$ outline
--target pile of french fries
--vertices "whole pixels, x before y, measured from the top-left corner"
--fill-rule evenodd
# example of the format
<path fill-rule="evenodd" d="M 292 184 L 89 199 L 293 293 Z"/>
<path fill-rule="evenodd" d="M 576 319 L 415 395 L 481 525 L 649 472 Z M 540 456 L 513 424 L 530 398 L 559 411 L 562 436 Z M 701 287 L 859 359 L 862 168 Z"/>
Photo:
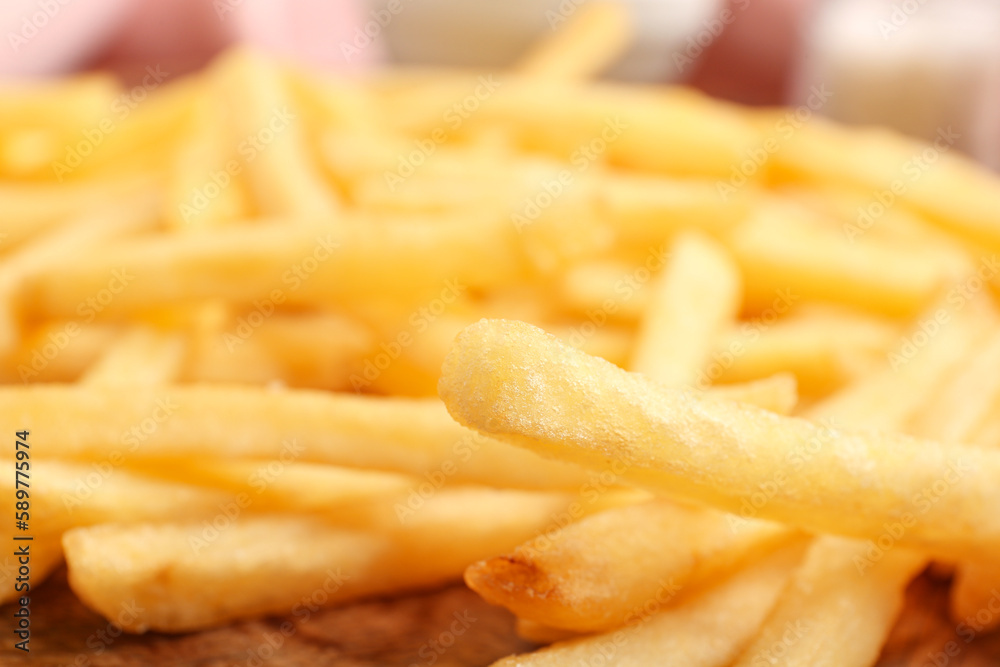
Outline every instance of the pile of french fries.
<path fill-rule="evenodd" d="M 791 110 L 743 110 L 684 90 L 587 83 L 598 62 L 580 58 L 572 37 L 596 29 L 588 14 L 577 28 L 503 72 L 386 71 L 355 77 L 321 75 L 242 51 L 228 52 L 203 73 L 154 87 L 125 90 L 99 74 L 5 90 L 0 95 L 0 351 L 3 355 L 0 420 L 8 432 L 31 432 L 32 588 L 65 561 L 70 586 L 84 603 L 130 632 L 189 632 L 240 619 L 429 588 L 462 578 L 489 602 L 511 609 L 522 635 L 548 647 L 497 664 L 873 665 L 900 609 L 905 588 L 930 562 L 953 574 L 954 621 L 983 633 L 1000 624 L 990 605 L 1000 578 L 1000 321 L 995 295 L 1000 244 L 1000 182 L 943 145 L 928 146 L 880 130 L 848 129 Z M 4 516 L 15 515 L 14 473 L 2 475 Z M 17 598 L 8 562 L 0 599 Z"/>

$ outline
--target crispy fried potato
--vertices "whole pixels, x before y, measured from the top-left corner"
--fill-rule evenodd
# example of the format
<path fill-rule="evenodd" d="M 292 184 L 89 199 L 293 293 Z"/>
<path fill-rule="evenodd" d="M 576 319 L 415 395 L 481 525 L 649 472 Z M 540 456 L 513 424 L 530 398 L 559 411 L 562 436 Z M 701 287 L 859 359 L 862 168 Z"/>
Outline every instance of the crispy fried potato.
<path fill-rule="evenodd" d="M 78 379 L 81 383 L 99 385 L 156 385 L 169 383 L 177 380 L 180 374 L 185 351 L 185 340 L 181 334 L 160 332 L 149 327 L 135 326 L 123 334 L 119 340 Z"/>
<path fill-rule="evenodd" d="M 841 309 L 814 308 L 807 305 L 785 318 L 776 320 L 778 313 L 768 313 L 766 320 L 760 318 L 739 324 L 716 339 L 713 358 L 718 360 L 712 369 L 720 382 L 746 381 L 782 372 L 792 372 L 804 394 L 821 396 L 871 372 L 885 357 L 888 348 L 898 340 L 900 332 L 895 322 Z"/>
<path fill-rule="evenodd" d="M 637 665 L 648 664 L 694 667 L 723 667 L 729 664 L 752 638 L 778 598 L 802 552 L 802 544 L 790 546 L 739 571 L 708 590 L 683 596 L 673 603 L 656 601 L 643 609 L 631 625 L 611 632 L 558 643 L 533 653 L 509 657 L 494 663 L 494 667 L 539 666 L 559 666 L 577 664 Z"/>
<path fill-rule="evenodd" d="M 683 390 L 669 390 L 564 345 L 534 327 L 518 322 L 482 321 L 461 333 L 443 368 L 440 393 L 455 419 L 481 432 L 542 454 L 603 470 L 615 462 L 623 469 L 622 479 L 676 497 L 685 497 L 736 513 L 749 498 L 760 497 L 758 516 L 813 530 L 864 538 L 878 538 L 887 516 L 911 524 L 898 544 L 947 555 L 990 552 L 1000 546 L 1000 491 L 992 482 L 1000 473 L 1000 453 L 960 445 L 918 440 L 897 434 L 843 431 L 749 407 L 712 401 Z"/>
<path fill-rule="evenodd" d="M 508 220 L 485 218 L 485 222 L 469 220 L 400 221 L 381 223 L 354 221 L 341 226 L 271 224 L 206 230 L 198 234 L 145 238 L 110 245 L 25 281 L 19 292 L 32 313 L 44 316 L 77 316 L 77 305 L 105 288 L 113 270 L 127 270 L 131 283 L 104 307 L 102 315 L 127 314 L 150 308 L 204 298 L 219 298 L 250 305 L 254 301 L 284 301 L 291 305 L 324 304 L 393 292 L 403 301 L 408 291 L 415 305 L 428 295 L 434 296 L 450 281 L 476 287 L 510 283 L 523 276 L 523 259 L 513 244 L 514 229 Z"/>
<path fill-rule="evenodd" d="M 656 501 L 607 511 L 572 524 L 553 534 L 547 534 L 519 546 L 511 553 L 474 564 L 464 573 L 467 584 L 489 602 L 507 607 L 520 618 L 549 626 L 583 633 L 608 631 L 633 621 L 644 604 L 668 586 L 673 593 L 726 574 L 795 538 L 782 526 L 765 522 L 747 522 L 736 531 L 729 517 L 719 512 L 682 508 L 669 501 Z"/>
<path fill-rule="evenodd" d="M 853 427 L 887 431 L 904 431 L 917 410 L 932 402 L 943 382 L 963 363 L 969 349 L 975 349 L 998 322 L 998 313 L 989 298 L 981 293 L 957 310 L 948 303 L 949 296 L 944 296 L 919 315 L 906 333 L 888 354 L 883 367 L 860 379 L 805 411 L 802 416 L 815 420 L 834 420 Z M 926 337 L 926 344 L 918 348 L 911 342 Z M 925 331 L 929 327 L 937 327 L 932 337 Z"/>
<path fill-rule="evenodd" d="M 63 538 L 71 588 L 87 605 L 109 618 L 117 618 L 122 604 L 132 602 L 141 612 L 121 623 L 128 632 L 184 632 L 258 615 L 296 612 L 306 604 L 338 603 L 364 596 L 393 593 L 430 587 L 458 578 L 466 565 L 491 553 L 502 552 L 544 529 L 569 502 L 564 495 L 506 491 L 440 491 L 409 521 L 386 531 L 345 530 L 318 519 L 295 515 L 241 517 L 212 532 L 199 524 L 146 524 L 135 526 L 108 525 L 70 530 Z"/>
<path fill-rule="evenodd" d="M 117 452 L 135 460 L 173 460 L 182 466 L 182 459 L 225 460 L 236 458 L 278 460 L 289 441 L 304 447 L 299 460 L 439 477 L 454 483 L 466 482 L 529 488 L 578 488 L 589 480 L 589 474 L 573 465 L 554 462 L 478 435 L 456 424 L 438 400 L 372 397 L 303 390 L 275 390 L 259 387 L 170 385 L 159 387 L 82 387 L 59 385 L 0 387 L 0 416 L 22 428 L 48 432 L 47 447 L 36 456 L 102 460 Z"/>
<path fill-rule="evenodd" d="M 666 267 L 651 287 L 648 305 L 639 326 L 629 368 L 664 384 L 673 386 L 696 385 L 699 381 L 699 374 L 710 358 L 715 338 L 734 325 L 740 307 L 741 281 L 739 270 L 724 248 L 708 237 L 693 232 L 677 237 L 671 249 L 671 255 Z M 708 383 L 700 383 L 699 388 L 705 389 Z"/>
<path fill-rule="evenodd" d="M 891 550 L 874 562 L 868 562 L 867 544 L 841 538 L 825 537 L 815 541 L 756 638 L 732 665 L 736 667 L 753 667 L 764 664 L 781 664 L 789 667 L 824 666 L 863 667 L 874 663 L 902 605 L 905 587 L 909 580 L 923 568 L 926 560 L 918 554 L 900 549 Z"/>
<path fill-rule="evenodd" d="M 939 289 L 972 266 L 958 267 L 932 253 L 921 253 L 873 238 L 862 237 L 849 242 L 839 229 L 830 227 L 805 208 L 782 202 L 763 207 L 731 232 L 728 243 L 745 276 L 747 309 L 756 310 L 768 308 L 780 290 L 791 289 L 803 299 L 833 302 L 888 316 L 903 317 L 912 316 L 928 304 Z"/>

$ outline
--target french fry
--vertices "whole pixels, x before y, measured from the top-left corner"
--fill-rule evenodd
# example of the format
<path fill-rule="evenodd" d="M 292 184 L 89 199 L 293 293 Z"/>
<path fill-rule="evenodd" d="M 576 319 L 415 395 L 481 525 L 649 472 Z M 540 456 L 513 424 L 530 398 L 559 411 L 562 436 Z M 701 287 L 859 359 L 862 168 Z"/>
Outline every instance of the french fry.
<path fill-rule="evenodd" d="M 102 323 L 82 324 L 75 320 L 50 320 L 46 324 L 26 332 L 21 345 L 7 364 L 0 364 L 0 377 L 5 383 L 22 382 L 69 382 L 78 379 L 105 351 L 122 334 L 119 326 Z"/>
<path fill-rule="evenodd" d="M 118 341 L 78 379 L 82 383 L 98 385 L 151 385 L 166 384 L 177 380 L 181 370 L 185 349 L 185 341 L 181 335 L 158 332 L 148 327 L 136 326 L 124 333 Z"/>
<path fill-rule="evenodd" d="M 585 633 L 608 631 L 633 621 L 638 609 L 666 585 L 674 592 L 729 573 L 747 562 L 790 541 L 795 535 L 776 524 L 752 521 L 735 532 L 728 516 L 714 511 L 685 509 L 667 501 L 654 502 L 605 511 L 518 546 L 513 552 L 471 565 L 464 575 L 467 584 L 489 602 L 507 607 L 520 618 L 553 627 Z"/>
<path fill-rule="evenodd" d="M 968 350 L 976 348 L 999 322 L 996 309 L 985 295 L 979 294 L 956 310 L 945 295 L 937 300 L 916 319 L 900 342 L 911 341 L 927 335 L 927 343 L 918 350 L 891 350 L 883 367 L 858 380 L 804 412 L 804 416 L 814 420 L 831 419 L 853 426 L 885 431 L 903 431 L 919 408 L 930 403 L 948 377 L 963 361 Z M 940 328 L 930 337 L 924 329 L 935 324 Z"/>
<path fill-rule="evenodd" d="M 25 304 L 19 301 L 19 287 L 32 276 L 42 274 L 66 262 L 67 258 L 78 256 L 80 249 L 137 231 L 152 228 L 155 224 L 155 195 L 145 192 L 126 200 L 115 209 L 102 209 L 82 216 L 71 223 L 46 232 L 19 248 L 0 265 L 0 357 L 12 352 L 20 336 L 18 316 Z M 103 284 L 89 295 L 82 297 L 68 316 L 87 315 L 96 309 L 93 303 L 112 275 L 112 268 L 102 279 Z"/>
<path fill-rule="evenodd" d="M 510 221 L 497 219 L 481 225 L 467 219 L 458 221 L 398 221 L 390 223 L 346 222 L 342 231 L 334 231 L 328 226 L 274 224 L 207 230 L 199 234 L 140 239 L 114 244 L 29 279 L 20 287 L 23 300 L 35 314 L 48 317 L 75 316 L 78 304 L 103 289 L 111 271 L 126 268 L 135 280 L 105 308 L 104 315 L 121 315 L 155 307 L 208 298 L 220 298 L 246 304 L 277 296 L 292 305 L 328 304 L 393 291 L 421 295 L 440 291 L 449 279 L 475 287 L 512 283 L 524 275 L 523 261 L 513 243 Z"/>
<path fill-rule="evenodd" d="M 781 373 L 765 378 L 749 382 L 729 385 L 721 385 L 710 387 L 705 393 L 710 397 L 726 401 L 732 401 L 752 404 L 774 413 L 786 415 L 792 413 L 798 401 L 797 384 L 793 375 Z"/>
<path fill-rule="evenodd" d="M 439 390 L 452 416 L 482 433 L 545 455 L 604 471 L 617 461 L 622 479 L 671 496 L 687 498 L 733 512 L 754 493 L 766 496 L 757 516 L 812 530 L 864 538 L 878 538 L 886 517 L 901 517 L 914 524 L 897 543 L 943 555 L 983 553 L 1000 545 L 1000 530 L 994 509 L 1000 506 L 1000 494 L 989 480 L 1000 474 L 1000 454 L 971 447 L 917 440 L 902 435 L 842 431 L 748 407 L 708 400 L 683 390 L 669 390 L 564 345 L 531 326 L 518 322 L 482 321 L 462 332 L 444 365 Z M 792 472 L 774 475 L 792 465 Z"/>
<path fill-rule="evenodd" d="M 706 236 L 691 233 L 678 237 L 674 242 L 670 259 L 662 274 L 656 278 L 652 286 L 646 311 L 640 323 L 631 359 L 630 368 L 666 385 L 678 386 L 695 385 L 699 379 L 699 374 L 710 358 L 715 338 L 734 324 L 740 308 L 741 280 L 739 270 L 723 248 Z"/>
<path fill-rule="evenodd" d="M 136 472 L 177 483 L 190 484 L 226 492 L 228 500 L 249 498 L 255 511 L 284 512 L 310 512 L 328 516 L 337 516 L 340 523 L 361 524 L 371 519 L 371 512 L 361 512 L 358 506 L 382 499 L 400 501 L 419 485 L 419 480 L 408 475 L 301 462 L 296 459 L 301 454 L 298 442 L 286 441 L 281 456 L 271 461 L 237 461 L 187 462 L 183 465 L 162 465 L 158 462 L 139 462 L 130 466 Z M 341 510 L 349 510 L 358 517 L 339 516 Z M 171 520 L 183 520 L 182 515 Z"/>
<path fill-rule="evenodd" d="M 208 95 L 195 100 L 191 123 L 194 129 L 180 146 L 169 170 L 163 217 L 166 224 L 176 231 L 183 233 L 235 222 L 251 216 L 251 208 L 241 174 L 243 167 L 235 158 L 238 153 L 237 143 L 229 147 L 217 130 L 224 121 L 225 111 L 223 102 L 213 95 Z"/>
<path fill-rule="evenodd" d="M 620 243 L 627 247 L 647 248 L 661 243 L 680 231 L 695 229 L 720 238 L 734 228 L 758 206 L 759 193 L 754 187 L 748 186 L 731 195 L 721 195 L 715 181 L 690 178 L 670 178 L 639 173 L 612 172 L 600 179 L 597 189 L 597 205 L 604 216 L 615 222 L 614 229 Z"/>
<path fill-rule="evenodd" d="M 803 393 L 822 396 L 872 371 L 885 357 L 889 347 L 899 339 L 900 331 L 895 322 L 840 309 L 811 307 L 807 304 L 787 317 L 778 320 L 776 311 L 767 313 L 768 319 L 757 319 L 741 323 L 716 338 L 715 353 L 720 361 L 711 369 L 720 382 L 742 382 L 783 372 L 793 373 Z M 781 306 L 783 310 L 789 310 L 794 304 L 788 303 Z"/>
<path fill-rule="evenodd" d="M 231 317 L 227 313 L 216 329 L 200 337 L 182 374 L 185 381 L 262 384 L 279 380 L 288 386 L 342 390 L 350 388 L 351 374 L 364 356 L 375 347 L 372 334 L 367 328 L 344 316 L 332 313 L 272 314 L 267 317 L 257 308 Z"/>
<path fill-rule="evenodd" d="M 92 464 L 85 464 L 46 460 L 32 460 L 31 518 L 33 523 L 46 533 L 57 534 L 70 528 L 109 522 L 174 521 L 197 517 L 210 518 L 234 500 L 232 495 L 220 490 L 210 490 L 189 485 L 163 481 L 120 468 L 118 457 Z M 3 482 L 3 506 L 13 514 L 14 483 L 12 478 Z"/>
<path fill-rule="evenodd" d="M 224 99 L 229 100 L 234 121 L 232 128 L 232 146 L 243 162 L 260 212 L 265 216 L 288 216 L 307 221 L 329 221 L 336 215 L 339 205 L 333 190 L 327 186 L 307 150 L 307 140 L 301 124 L 300 114 L 287 91 L 282 74 L 272 62 L 249 50 L 236 50 L 226 54 L 214 64 L 213 80 L 225 91 Z"/>
<path fill-rule="evenodd" d="M 632 40 L 632 28 L 628 9 L 624 4 L 607 0 L 603 0 L 581 6 L 565 25 L 559 26 L 553 34 L 533 47 L 515 66 L 514 71 L 523 76 L 542 80 L 581 81 L 599 74 L 618 59 Z"/>
<path fill-rule="evenodd" d="M 827 121 L 815 120 L 806 126 L 775 156 L 772 166 L 775 177 L 782 182 L 827 182 L 851 184 L 871 193 L 871 198 L 892 196 L 892 201 L 898 200 L 960 237 L 995 248 L 1000 242 L 1000 234 L 993 213 L 1000 202 L 1000 188 L 992 175 L 950 150 L 955 137 L 948 135 L 950 128 L 943 128 L 933 147 L 884 129 L 848 130 Z"/>
<path fill-rule="evenodd" d="M 946 283 L 958 277 L 953 261 L 930 253 L 919 253 L 911 249 L 904 252 L 894 245 L 866 237 L 850 242 L 839 229 L 831 228 L 804 208 L 786 204 L 765 206 L 733 230 L 729 238 L 729 245 L 745 276 L 747 308 L 754 310 L 767 308 L 779 290 L 793 289 L 803 299 L 829 301 L 888 316 L 912 316 L 925 306 Z"/>
<path fill-rule="evenodd" d="M 730 664 L 752 639 L 788 581 L 790 572 L 801 558 L 802 549 L 801 544 L 790 546 L 743 569 L 711 588 L 683 596 L 665 608 L 658 601 L 641 611 L 630 626 L 602 634 L 561 642 L 530 654 L 512 656 L 494 663 L 494 667 L 514 667 L 519 665 L 535 667 L 581 664 L 634 664 L 683 665 L 687 667 L 723 667 Z"/>
<path fill-rule="evenodd" d="M 935 401 L 915 417 L 910 431 L 945 441 L 962 441 L 972 438 L 976 428 L 1000 400 L 1000 378 L 995 371 L 1000 365 L 1000 329 L 993 329 L 975 352 L 969 354 L 965 362 L 947 384 L 936 393 Z"/>
<path fill-rule="evenodd" d="M 579 488 L 590 476 L 574 465 L 546 461 L 531 453 L 478 436 L 455 423 L 438 400 L 370 397 L 302 390 L 273 390 L 261 387 L 168 385 L 159 387 L 92 387 L 43 385 L 23 387 L 0 387 L 0 415 L 27 430 L 44 429 L 49 435 L 44 456 L 99 461 L 116 451 L 130 450 L 130 460 L 188 459 L 223 460 L 238 458 L 271 460 L 280 458 L 284 441 L 294 440 L 305 446 L 300 461 L 360 467 L 422 475 L 436 472 L 452 481 L 529 488 Z M 54 414 L 61 415 L 58 428 L 51 421 Z"/>
<path fill-rule="evenodd" d="M 3 234 L 0 250 L 3 254 L 41 233 L 79 217 L 81 212 L 106 207 L 106 202 L 123 198 L 128 199 L 140 192 L 153 193 L 157 182 L 152 175 L 140 175 L 122 179 L 60 184 L 44 182 L 0 182 L 0 230 Z"/>
<path fill-rule="evenodd" d="M 133 601 L 142 612 L 122 626 L 128 632 L 184 632 L 263 614 L 293 613 L 307 604 L 339 603 L 356 598 L 432 587 L 457 578 L 470 562 L 509 548 L 545 528 L 568 503 L 567 496 L 510 491 L 442 491 L 427 500 L 420 513 L 391 530 L 347 530 L 306 516 L 241 517 L 211 540 L 205 539 L 200 525 L 173 524 L 128 526 L 108 525 L 71 530 L 63 538 L 71 588 L 90 607 L 112 619 L 123 602 Z"/>
<path fill-rule="evenodd" d="M 918 554 L 899 549 L 887 553 L 881 560 L 860 571 L 856 562 L 865 559 L 866 545 L 853 540 L 825 537 L 815 541 L 759 633 L 732 666 L 749 667 L 764 664 L 780 664 L 790 666 L 825 665 L 861 666 L 874 664 L 902 604 L 905 587 L 909 580 L 924 567 L 925 559 Z"/>

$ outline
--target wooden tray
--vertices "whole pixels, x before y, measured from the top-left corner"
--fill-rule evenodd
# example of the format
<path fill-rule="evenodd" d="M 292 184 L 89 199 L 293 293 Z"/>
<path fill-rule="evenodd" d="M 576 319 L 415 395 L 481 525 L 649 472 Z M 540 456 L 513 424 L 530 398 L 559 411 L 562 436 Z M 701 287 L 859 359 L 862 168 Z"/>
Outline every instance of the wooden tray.
<path fill-rule="evenodd" d="M 23 665 L 87 667 L 185 665 L 204 667 L 235 665 L 284 667 L 318 665 L 361 667 L 375 666 L 464 667 L 487 665 L 506 654 L 530 650 L 531 645 L 516 638 L 510 613 L 488 605 L 460 584 L 429 593 L 317 611 L 308 616 L 255 620 L 190 635 L 119 635 L 106 621 L 83 606 L 68 589 L 63 571 L 38 588 L 32 599 L 32 632 L 30 657 L 13 648 L 11 629 L 12 604 L 1 607 L 3 645 L 0 649 L 0 665 L 15 667 Z M 909 587 L 906 607 L 878 664 L 888 667 L 919 667 L 945 664 L 949 667 L 981 667 L 1000 664 L 1000 634 L 986 635 L 967 644 L 955 631 L 945 612 L 948 584 L 924 574 Z M 951 658 L 940 654 L 950 640 L 955 642 L 961 652 Z M 293 621 L 291 634 L 283 636 L 280 629 L 284 621 Z M 450 626 L 467 628 L 451 642 Z M 452 645 L 439 651 L 431 639 Z M 455 625 L 456 616 L 466 622 Z"/>

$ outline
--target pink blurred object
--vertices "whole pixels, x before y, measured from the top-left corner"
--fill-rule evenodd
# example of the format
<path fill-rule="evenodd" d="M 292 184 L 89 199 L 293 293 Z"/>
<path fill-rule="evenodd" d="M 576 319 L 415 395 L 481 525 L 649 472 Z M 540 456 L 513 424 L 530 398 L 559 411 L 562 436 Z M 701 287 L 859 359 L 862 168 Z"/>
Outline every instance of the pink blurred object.
<path fill-rule="evenodd" d="M 9 77 L 42 76 L 65 72 L 87 66 L 119 31 L 131 7 L 136 4 L 135 0 L 89 0 L 83 3 L 70 0 L 4 0 L 0 5 L 0 34 L 6 44 L 0 48 L 0 76 Z"/>
<path fill-rule="evenodd" d="M 359 38 L 365 19 L 363 2 L 351 0 L 157 0 L 5 0 L 0 5 L 0 26 L 11 44 L 9 49 L 0 49 L 0 74 L 26 76 L 51 75 L 91 67 L 114 70 L 128 83 L 141 79 L 147 67 L 156 66 L 173 76 L 197 70 L 227 46 L 239 43 L 253 46 L 277 56 L 305 62 L 327 69 L 353 68 L 377 61 L 382 56 L 377 43 Z"/>

